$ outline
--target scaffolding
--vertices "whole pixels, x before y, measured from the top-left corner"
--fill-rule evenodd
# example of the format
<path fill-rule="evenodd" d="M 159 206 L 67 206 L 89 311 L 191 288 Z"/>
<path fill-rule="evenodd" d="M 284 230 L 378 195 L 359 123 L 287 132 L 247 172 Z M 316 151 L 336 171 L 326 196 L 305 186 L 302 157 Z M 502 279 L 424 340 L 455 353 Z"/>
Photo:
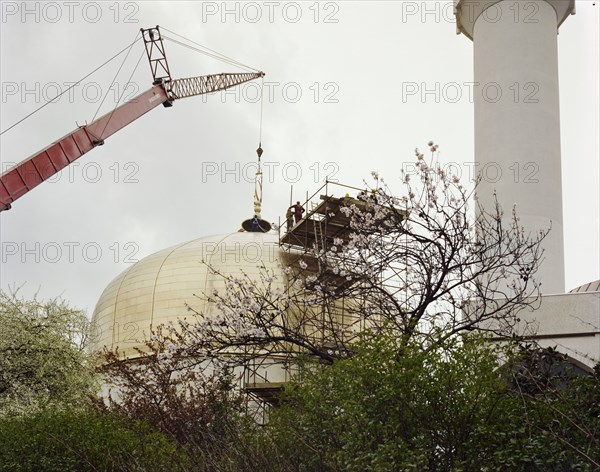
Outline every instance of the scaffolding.
<path fill-rule="evenodd" d="M 265 353 L 265 356 L 254 356 L 245 360 L 240 378 L 242 391 L 246 394 L 246 413 L 253 417 L 258 424 L 265 424 L 268 420 L 268 408 L 279 405 L 279 399 L 286 385 L 291 379 L 293 374 L 289 356 L 275 356 Z M 274 375 L 277 380 L 270 380 Z"/>
<path fill-rule="evenodd" d="M 343 256 L 338 251 L 340 246 L 348 244 L 357 230 L 352 228 L 350 213 L 342 209 L 354 207 L 362 211 L 371 211 L 377 200 L 375 191 L 327 181 L 301 204 L 305 212 L 297 222 L 289 213 L 278 225 L 279 244 L 285 265 L 292 269 L 288 281 L 288 290 L 293 290 L 291 281 L 299 274 L 313 274 L 318 277 L 319 284 L 326 287 L 329 293 L 335 293 L 333 299 L 324 299 L 318 308 L 306 306 L 304 310 L 317 310 L 313 318 L 315 322 L 304 326 L 305 334 L 310 336 L 326 350 L 339 350 L 343 344 L 367 328 L 367 319 L 358 315 L 355 307 L 362 302 L 355 297 L 362 291 L 352 289 L 359 279 L 340 272 L 334 268 Z M 244 390 L 255 404 L 256 409 L 261 412 L 263 419 L 268 416 L 268 407 L 278 404 L 278 397 L 294 373 L 293 356 L 299 352 L 293 349 L 289 354 L 278 359 L 273 358 L 253 359 L 247 363 L 244 373 Z M 378 274 L 378 283 L 389 293 L 395 296 L 401 292 L 402 286 L 398 284 L 402 268 L 386 265 L 386 269 Z M 268 375 L 277 361 L 281 363 L 283 374 L 277 381 L 269 382 Z M 407 212 L 400 211 L 405 217 Z"/>

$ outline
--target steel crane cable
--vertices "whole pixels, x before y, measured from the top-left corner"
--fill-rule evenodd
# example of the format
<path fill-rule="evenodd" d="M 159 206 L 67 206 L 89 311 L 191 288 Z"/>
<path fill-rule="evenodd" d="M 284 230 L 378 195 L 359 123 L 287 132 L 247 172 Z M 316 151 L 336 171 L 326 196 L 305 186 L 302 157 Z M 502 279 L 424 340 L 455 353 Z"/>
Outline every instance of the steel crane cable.
<path fill-rule="evenodd" d="M 131 81 L 137 69 L 145 51 L 142 51 L 138 60 L 132 72 L 131 73 L 129 78 L 122 90 L 118 100 L 113 109 L 103 129 L 98 138 L 102 140 L 103 139 L 103 135 L 109 123 L 112 118 L 114 113 L 120 102 L 127 88 L 127 86 Z"/>
<path fill-rule="evenodd" d="M 105 66 L 132 46 L 135 42 L 130 44 L 129 44 L 105 62 L 77 81 L 60 93 L 51 99 L 48 100 L 42 105 L 15 123 L 4 130 L 0 132 L 0 136 L 5 133 L 19 124 L 39 111 L 55 100 L 60 97 L 99 70 Z"/>
<path fill-rule="evenodd" d="M 164 27 L 160 27 L 164 30 L 195 45 L 196 47 L 189 45 L 170 37 L 162 35 L 164 38 L 195 51 L 224 62 L 233 65 L 252 71 L 258 72 L 259 69 L 246 65 L 236 60 L 214 50 L 200 44 L 190 39 L 176 33 Z"/>
<path fill-rule="evenodd" d="M 259 148 L 261 147 L 262 137 L 263 114 L 264 92 L 264 77 L 265 76 L 261 77 L 261 90 L 260 109 L 259 140 Z"/>
<path fill-rule="evenodd" d="M 263 153 L 262 142 L 262 126 L 263 120 L 264 76 L 261 79 L 261 96 L 260 111 L 259 134 L 259 143 L 256 151 L 258 156 L 258 164 L 255 181 L 254 204 L 255 218 L 258 213 L 259 218 L 261 212 L 263 192 L 263 177 L 261 167 L 261 157 Z"/>
<path fill-rule="evenodd" d="M 161 28 L 168 32 L 197 46 L 203 49 L 198 49 L 180 42 L 172 38 L 164 37 L 183 46 L 209 56 L 227 63 L 251 70 L 255 71 L 259 71 L 258 69 L 248 66 L 236 60 L 205 46 L 202 45 L 190 39 L 172 31 L 167 28 L 163 27 Z"/>
<path fill-rule="evenodd" d="M 136 42 L 140 33 L 138 30 L 133 42 L 129 48 L 118 69 L 114 76 L 112 81 L 100 103 L 91 121 L 92 122 L 94 121 L 107 97 L 109 92 L 114 84 L 128 57 L 132 50 L 133 46 Z M 130 82 L 128 81 L 122 89 L 126 89 Z M 119 103 L 122 95 L 121 95 L 117 104 Z"/>
<path fill-rule="evenodd" d="M 256 73 L 259 69 L 252 68 L 232 59 L 226 58 L 226 56 L 221 56 L 217 54 L 213 54 L 202 50 L 184 43 L 168 36 L 164 35 L 163 36 L 165 39 L 197 52 L 221 61 L 225 63 L 239 67 Z"/>

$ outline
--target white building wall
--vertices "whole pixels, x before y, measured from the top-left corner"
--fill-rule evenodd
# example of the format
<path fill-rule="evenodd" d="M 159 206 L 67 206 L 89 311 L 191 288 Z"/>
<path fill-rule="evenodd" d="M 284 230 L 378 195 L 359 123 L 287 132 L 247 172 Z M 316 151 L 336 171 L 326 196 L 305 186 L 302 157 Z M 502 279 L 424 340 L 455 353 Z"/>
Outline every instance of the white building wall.
<path fill-rule="evenodd" d="M 542 347 L 555 347 L 560 352 L 569 356 L 574 360 L 590 369 L 600 362 L 600 292 L 583 292 L 554 295 L 542 297 L 540 309 L 523 311 L 519 316 L 521 321 L 516 328 L 517 332 L 535 341 Z"/>
<path fill-rule="evenodd" d="M 534 299 L 530 300 L 531 306 L 525 308 L 517 314 L 518 322 L 510 327 L 509 333 L 506 321 L 499 317 L 481 322 L 478 326 L 486 332 L 493 333 L 491 340 L 501 342 L 506 340 L 506 336 L 512 333 L 537 344 L 542 348 L 555 348 L 560 352 L 567 355 L 581 367 L 591 371 L 600 360 L 600 292 L 596 291 L 543 296 L 538 304 Z M 464 315 L 469 316 L 468 304 Z"/>

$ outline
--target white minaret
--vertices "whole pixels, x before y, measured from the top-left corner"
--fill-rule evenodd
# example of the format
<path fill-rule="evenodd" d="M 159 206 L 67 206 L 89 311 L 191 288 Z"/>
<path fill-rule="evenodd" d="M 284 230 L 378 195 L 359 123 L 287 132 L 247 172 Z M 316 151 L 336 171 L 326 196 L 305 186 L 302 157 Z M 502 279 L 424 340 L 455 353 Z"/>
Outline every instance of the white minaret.
<path fill-rule="evenodd" d="M 535 231 L 553 226 L 544 243 L 544 261 L 536 277 L 542 282 L 542 293 L 564 293 L 564 266 L 558 66 L 557 47 L 558 28 L 568 15 L 575 12 L 575 0 L 454 0 L 457 30 L 474 40 L 474 64 L 475 150 L 476 170 L 482 173 L 483 180 L 478 192 L 481 203 L 486 207 L 492 204 L 494 190 L 506 215 L 510 216 L 514 204 L 526 230 Z"/>

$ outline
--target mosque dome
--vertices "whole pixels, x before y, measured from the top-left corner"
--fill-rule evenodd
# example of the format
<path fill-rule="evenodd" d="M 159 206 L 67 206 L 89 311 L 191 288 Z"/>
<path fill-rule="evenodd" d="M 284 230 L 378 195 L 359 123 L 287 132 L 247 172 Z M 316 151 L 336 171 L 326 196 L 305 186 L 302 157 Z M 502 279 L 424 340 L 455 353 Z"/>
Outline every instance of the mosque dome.
<path fill-rule="evenodd" d="M 225 284 L 224 275 L 241 276 L 243 271 L 249 278 L 258 277 L 262 267 L 280 274 L 284 255 L 278 244 L 278 235 L 274 232 L 255 232 L 243 231 L 223 235 L 203 237 L 162 250 L 144 258 L 117 276 L 104 290 L 95 308 L 92 320 L 97 333 L 93 341 L 92 350 L 97 352 L 106 347 L 110 349 L 117 348 L 129 357 L 136 356 L 136 348 L 142 348 L 152 329 L 162 324 L 192 316 L 187 307 L 210 315 L 215 308 L 206 298 L 215 289 L 224 292 Z M 278 278 L 283 287 L 285 276 Z M 221 275 L 214 274 L 209 268 L 217 270 Z"/>

